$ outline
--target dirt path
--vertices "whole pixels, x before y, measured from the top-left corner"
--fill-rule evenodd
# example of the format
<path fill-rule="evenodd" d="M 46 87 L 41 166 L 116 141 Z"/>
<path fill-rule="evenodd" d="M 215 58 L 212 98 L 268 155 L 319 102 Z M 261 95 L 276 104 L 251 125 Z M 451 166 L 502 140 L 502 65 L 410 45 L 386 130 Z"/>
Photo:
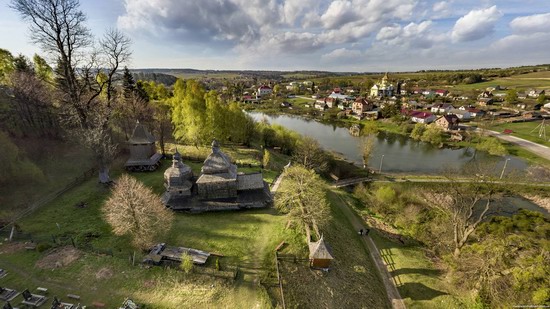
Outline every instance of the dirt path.
<path fill-rule="evenodd" d="M 381 256 L 378 249 L 370 236 L 363 236 L 361 239 L 362 243 L 369 252 L 379 272 L 381 278 L 386 290 L 388 299 L 389 299 L 394 309 L 405 309 L 406 307 L 403 301 Z M 354 228 L 357 231 L 366 227 L 366 223 L 359 219 L 350 208 L 345 200 L 343 200 L 341 196 L 333 192 L 329 193 L 337 196 L 340 203 L 336 204 L 342 211 L 350 223 Z"/>

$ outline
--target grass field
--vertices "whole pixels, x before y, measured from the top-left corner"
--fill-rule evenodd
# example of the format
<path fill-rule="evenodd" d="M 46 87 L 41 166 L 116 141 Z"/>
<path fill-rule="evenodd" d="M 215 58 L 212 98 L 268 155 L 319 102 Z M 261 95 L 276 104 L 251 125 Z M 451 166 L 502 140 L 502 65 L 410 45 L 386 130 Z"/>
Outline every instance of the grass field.
<path fill-rule="evenodd" d="M 389 239 L 382 236 L 383 234 L 373 229 L 370 234 L 387 266 L 401 296 L 404 300 L 407 307 L 412 308 L 470 308 L 472 304 L 470 299 L 466 296 L 457 295 L 457 292 L 451 288 L 445 278 L 445 271 L 428 258 L 422 248 L 414 245 L 404 245 L 393 239 Z M 348 205 L 352 205 L 357 213 L 363 218 L 373 215 L 369 212 L 368 205 L 364 206 L 350 194 L 342 195 Z"/>
<path fill-rule="evenodd" d="M 322 231 L 324 238 L 331 247 L 334 258 L 332 262 L 330 271 L 326 272 L 311 269 L 307 266 L 307 262 L 295 263 L 291 261 L 282 261 L 285 297 L 291 308 L 391 308 L 384 287 L 376 269 L 368 253 L 364 248 L 357 234 L 345 216 L 335 203 L 339 202 L 334 194 L 328 194 L 333 221 Z M 286 249 L 282 252 L 287 253 Z"/>
<path fill-rule="evenodd" d="M 45 177 L 44 183 L 27 185 L 15 184 L 7 184 L 0 187 L 0 221 L 4 218 L 8 218 L 33 202 L 39 198 L 62 188 L 92 166 L 89 160 L 90 157 L 82 147 L 76 145 L 64 143 L 60 141 L 29 138 L 14 140 L 20 150 L 35 164 L 41 169 Z M 62 161 L 65 164 L 58 164 Z"/>
<path fill-rule="evenodd" d="M 504 123 L 493 126 L 488 129 L 500 132 L 502 132 L 506 129 L 512 130 L 511 135 L 534 142 L 543 145 L 550 146 L 550 122 L 545 121 L 546 139 L 543 138 L 543 136 L 539 136 L 539 131 L 542 121 L 531 121 L 533 122 L 510 123 Z"/>
<path fill-rule="evenodd" d="M 240 212 L 209 213 L 192 215 L 177 213 L 175 222 L 164 238 L 157 240 L 173 245 L 190 247 L 225 255 L 220 260 L 221 267 L 238 266 L 243 270 L 237 280 L 216 278 L 199 273 L 186 275 L 181 272 L 159 267 L 148 269 L 131 265 L 129 259 L 134 251 L 127 237 L 115 237 L 101 217 L 101 206 L 110 192 L 93 179 L 70 191 L 18 223 L 24 233 L 30 233 L 39 244 L 49 242 L 51 235 L 64 235 L 73 237 L 77 244 L 87 241 L 96 249 L 111 250 L 114 256 L 97 255 L 87 251 L 81 251 L 77 260 L 64 267 L 49 269 L 37 269 L 37 262 L 47 257 L 50 252 L 11 250 L 9 245 L 0 246 L 0 267 L 8 270 L 11 274 L 2 280 L 2 284 L 19 290 L 41 286 L 50 288 L 52 295 L 65 295 L 69 293 L 81 295 L 83 302 L 89 304 L 93 301 L 100 301 L 112 308 L 127 296 L 156 308 L 191 308 L 195 307 L 260 308 L 271 307 L 271 302 L 264 288 L 258 284 L 260 278 L 271 269 L 272 260 L 270 254 L 275 246 L 284 239 L 289 245 L 288 250 L 295 251 L 293 231 L 284 229 L 287 219 L 272 209 Z M 162 173 L 170 162 L 165 162 L 158 171 L 151 173 L 132 174 L 158 193 L 163 192 Z M 81 202 L 86 202 L 87 208 L 74 207 Z M 143 253 L 137 252 L 137 261 L 141 260 Z"/>

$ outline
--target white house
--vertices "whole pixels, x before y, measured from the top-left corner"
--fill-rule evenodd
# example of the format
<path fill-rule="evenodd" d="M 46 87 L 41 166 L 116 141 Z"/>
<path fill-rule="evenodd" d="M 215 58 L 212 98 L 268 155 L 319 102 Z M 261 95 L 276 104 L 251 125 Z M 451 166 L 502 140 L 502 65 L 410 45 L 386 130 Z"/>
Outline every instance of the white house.
<path fill-rule="evenodd" d="M 433 113 L 446 114 L 450 112 L 450 111 L 455 108 L 449 103 L 441 103 L 437 104 L 434 104 L 431 109 L 432 114 Z"/>
<path fill-rule="evenodd" d="M 262 96 L 271 94 L 273 91 L 271 87 L 264 85 L 263 85 L 258 88 L 258 96 Z"/>
<path fill-rule="evenodd" d="M 410 113 L 411 118 L 411 122 L 412 121 L 416 123 L 428 124 L 433 122 L 436 120 L 436 116 L 429 112 L 415 111 L 414 111 Z"/>

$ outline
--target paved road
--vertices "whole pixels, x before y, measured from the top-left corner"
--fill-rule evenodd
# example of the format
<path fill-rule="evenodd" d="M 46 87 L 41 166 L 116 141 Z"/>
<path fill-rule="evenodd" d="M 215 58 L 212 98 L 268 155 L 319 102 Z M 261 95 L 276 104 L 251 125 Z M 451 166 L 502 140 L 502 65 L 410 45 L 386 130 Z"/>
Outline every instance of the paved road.
<path fill-rule="evenodd" d="M 336 182 L 331 185 L 332 187 L 337 188 L 348 186 L 365 182 L 392 183 L 400 182 L 419 183 L 466 183 L 473 182 L 473 179 L 453 179 L 453 180 L 442 178 L 407 178 L 407 176 L 396 176 L 396 178 L 390 179 L 384 179 L 360 178 L 343 180 Z M 514 182 L 515 185 L 519 185 L 539 187 L 550 187 L 550 182 Z M 487 181 L 488 183 L 501 184 L 505 185 L 510 184 L 510 182 L 504 181 L 500 181 L 496 180 L 494 181 Z"/>
<path fill-rule="evenodd" d="M 550 160 L 550 148 L 546 146 L 542 145 L 523 139 L 513 136 L 497 132 L 496 131 L 486 130 L 486 132 L 490 135 L 517 145 L 535 154 L 548 160 Z"/>
<path fill-rule="evenodd" d="M 397 309 L 405 309 L 406 307 L 402 298 L 382 258 L 377 247 L 369 235 L 361 237 L 361 241 L 368 251 L 377 268 L 387 293 L 387 296 L 392 305 L 392 308 Z M 337 195 L 340 201 L 337 205 L 342 211 L 352 226 L 357 231 L 366 227 L 366 223 L 359 219 L 350 208 L 346 201 L 341 198 L 341 196 Z"/>

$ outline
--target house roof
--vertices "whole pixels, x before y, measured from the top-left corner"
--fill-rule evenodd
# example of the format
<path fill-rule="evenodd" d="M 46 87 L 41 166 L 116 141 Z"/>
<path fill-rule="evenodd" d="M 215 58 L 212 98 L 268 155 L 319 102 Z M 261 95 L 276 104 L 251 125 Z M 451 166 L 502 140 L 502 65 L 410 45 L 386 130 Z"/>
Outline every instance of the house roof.
<path fill-rule="evenodd" d="M 309 244 L 309 248 L 310 252 L 309 257 L 311 259 L 326 259 L 330 260 L 334 259 L 330 251 L 331 251 L 328 247 L 324 240 L 323 236 L 322 235 L 318 242 L 310 242 Z"/>
<path fill-rule="evenodd" d="M 268 86 L 264 85 L 263 85 L 258 88 L 260 89 L 267 89 L 271 90 L 272 88 Z"/>
<path fill-rule="evenodd" d="M 447 114 L 449 115 L 444 115 L 439 118 L 438 119 L 438 120 L 442 118 L 446 120 L 447 122 L 452 123 L 458 122 L 459 120 L 457 116 L 458 115 L 452 114 Z"/>
<path fill-rule="evenodd" d="M 426 119 L 433 116 L 433 114 L 429 112 L 417 111 L 412 111 L 410 114 L 411 118 L 412 117 L 423 119 Z"/>
<path fill-rule="evenodd" d="M 138 121 L 134 129 L 132 136 L 128 141 L 128 143 L 133 144 L 150 144 L 155 142 L 156 141 L 154 137 L 150 134 L 146 127 Z"/>
<path fill-rule="evenodd" d="M 245 174 L 237 175 L 237 182 L 238 186 L 237 189 L 240 190 L 248 190 L 263 189 L 264 187 L 263 177 L 261 173 L 255 173 L 251 174 Z"/>

